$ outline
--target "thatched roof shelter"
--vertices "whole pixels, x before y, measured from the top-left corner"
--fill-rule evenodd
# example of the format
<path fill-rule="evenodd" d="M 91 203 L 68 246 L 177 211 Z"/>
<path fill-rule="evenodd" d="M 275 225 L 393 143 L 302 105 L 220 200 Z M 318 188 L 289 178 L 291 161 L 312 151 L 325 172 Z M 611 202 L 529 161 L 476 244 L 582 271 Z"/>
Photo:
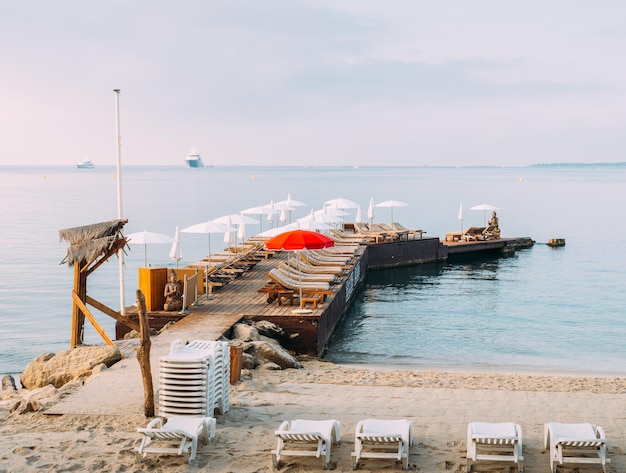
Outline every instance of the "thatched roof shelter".
<path fill-rule="evenodd" d="M 84 264 L 93 261 L 102 255 L 109 254 L 116 251 L 121 248 L 126 244 L 126 240 L 122 233 L 123 225 L 129 221 L 126 219 L 120 219 L 73 228 L 63 229 L 59 231 L 59 237 L 60 241 L 65 241 L 69 243 L 67 254 L 61 264 L 67 264 L 72 267 L 75 263 Z"/>

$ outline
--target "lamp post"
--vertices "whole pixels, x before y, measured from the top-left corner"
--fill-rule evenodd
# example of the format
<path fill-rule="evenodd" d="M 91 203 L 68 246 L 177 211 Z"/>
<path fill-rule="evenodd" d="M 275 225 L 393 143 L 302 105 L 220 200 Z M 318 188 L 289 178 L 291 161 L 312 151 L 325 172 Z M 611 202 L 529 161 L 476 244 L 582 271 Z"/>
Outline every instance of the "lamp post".
<path fill-rule="evenodd" d="M 123 217 L 122 202 L 122 187 L 121 164 L 121 143 L 120 130 L 119 99 L 120 89 L 114 89 L 115 97 L 116 125 L 116 137 L 117 159 L 117 175 L 116 179 L 117 183 L 118 213 L 118 218 L 120 221 Z M 125 300 L 124 277 L 124 252 L 123 248 L 118 249 L 119 271 L 120 295 L 120 313 L 123 317 L 125 314 Z"/>

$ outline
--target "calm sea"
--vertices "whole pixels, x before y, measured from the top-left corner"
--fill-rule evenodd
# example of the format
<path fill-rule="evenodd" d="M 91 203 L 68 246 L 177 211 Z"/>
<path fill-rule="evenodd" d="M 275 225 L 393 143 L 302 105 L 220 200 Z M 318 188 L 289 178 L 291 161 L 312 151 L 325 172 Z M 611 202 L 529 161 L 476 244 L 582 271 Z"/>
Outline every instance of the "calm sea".
<path fill-rule="evenodd" d="M 503 237 L 529 236 L 538 242 L 533 248 L 505 257 L 453 261 L 370 273 L 331 342 L 326 356 L 333 361 L 462 369 L 581 371 L 599 373 L 626 373 L 626 255 L 626 165 L 438 168 L 427 167 L 375 168 L 330 167 L 298 168 L 276 167 L 226 167 L 188 169 L 181 167 L 124 167 L 122 173 L 123 212 L 128 221 L 125 234 L 144 230 L 173 235 L 176 225 L 183 227 L 290 197 L 308 204 L 292 212 L 292 220 L 305 215 L 331 198 L 343 197 L 361 203 L 364 219 L 371 196 L 375 202 L 392 199 L 406 202 L 408 206 L 393 208 L 394 220 L 442 238 L 446 232 L 484 224 L 485 213 L 469 209 L 484 202 L 497 206 Z M 117 184 L 114 166 L 99 166 L 93 170 L 80 170 L 73 167 L 0 167 L 0 200 L 3 204 L 0 255 L 0 373 L 18 373 L 38 354 L 69 349 L 73 270 L 62 264 L 67 245 L 58 241 L 58 230 L 117 218 Z M 119 309 L 118 262 L 114 257 L 89 278 L 89 295 L 114 308 Z M 144 247 L 132 245 L 125 261 L 126 306 L 132 304 L 137 281 L 137 268 L 144 264 Z M 182 234 L 183 265 L 207 254 L 208 235 Z M 169 245 L 148 245 L 147 262 L 154 266 L 175 266 L 168 257 Z M 271 226 L 264 216 L 259 224 L 246 226 L 247 236 Z M 98 312 L 96 316 L 107 332 L 114 335 L 113 320 Z M 566 238 L 566 246 L 555 250 L 544 244 L 550 237 Z M 376 208 L 375 221 L 390 221 L 389 208 Z M 211 249 L 223 248 L 223 235 L 211 235 Z M 86 342 L 99 343 L 99 336 L 87 325 Z M 346 220 L 354 219 L 357 209 L 350 209 Z M 461 202 L 463 206 L 463 222 L 457 219 Z"/>

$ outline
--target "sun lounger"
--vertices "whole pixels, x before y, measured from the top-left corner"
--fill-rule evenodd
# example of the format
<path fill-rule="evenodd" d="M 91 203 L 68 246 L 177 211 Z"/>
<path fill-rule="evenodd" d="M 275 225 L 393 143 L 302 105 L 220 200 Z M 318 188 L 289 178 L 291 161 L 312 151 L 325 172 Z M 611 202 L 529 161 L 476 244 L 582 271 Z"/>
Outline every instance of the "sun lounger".
<path fill-rule="evenodd" d="M 423 233 L 427 233 L 420 229 L 410 229 L 404 226 L 397 222 L 392 222 L 391 225 L 392 228 L 397 231 L 407 231 L 410 237 L 415 238 L 418 234 L 421 240 L 422 236 L 423 238 Z"/>
<path fill-rule="evenodd" d="M 298 269 L 306 273 L 313 274 L 330 274 L 334 275 L 338 277 L 342 275 L 344 271 L 341 266 L 319 266 L 313 265 L 301 259 L 291 258 L 287 260 L 286 264 L 293 268 Z"/>
<path fill-rule="evenodd" d="M 310 283 L 304 282 L 301 284 L 293 278 L 286 278 L 283 274 L 276 271 L 276 269 L 273 269 L 266 273 L 266 274 L 270 280 L 280 287 L 291 290 L 297 293 L 301 291 L 303 295 L 319 295 L 321 303 L 324 303 L 326 296 L 335 294 L 328 283 L 319 282 L 317 283 Z"/>
<path fill-rule="evenodd" d="M 182 455 L 187 455 L 189 464 L 196 459 L 198 440 L 204 440 L 208 443 L 214 441 L 216 422 L 214 418 L 210 417 L 170 416 L 164 424 L 162 418 L 155 418 L 144 428 L 136 429 L 143 437 L 139 447 L 135 448 L 139 461 L 145 458 L 148 453 L 164 453 Z"/>
<path fill-rule="evenodd" d="M 404 239 L 404 240 L 408 239 L 409 234 L 409 230 L 397 230 L 389 225 L 382 223 L 378 223 L 375 228 L 387 233 L 395 239 Z"/>
<path fill-rule="evenodd" d="M 473 422 L 468 424 L 467 443 L 467 454 L 466 458 L 467 466 L 467 473 L 471 472 L 473 465 L 478 462 L 509 462 L 515 465 L 520 473 L 523 471 L 522 438 L 522 431 L 520 425 L 512 423 L 495 423 Z"/>
<path fill-rule="evenodd" d="M 299 281 L 308 282 L 323 282 L 331 284 L 335 284 L 340 282 L 334 274 L 314 273 L 307 273 L 303 271 L 296 268 L 291 267 L 284 263 L 280 263 L 276 269 L 284 274 L 288 277 L 295 279 Z"/>
<path fill-rule="evenodd" d="M 412 444 L 412 428 L 410 420 L 386 420 L 369 419 L 361 421 L 357 424 L 355 438 L 355 450 L 352 454 L 352 463 L 353 469 L 357 469 L 362 458 L 390 458 L 403 463 L 403 470 L 408 470 L 409 451 Z"/>
<path fill-rule="evenodd" d="M 500 230 L 498 226 L 496 225 L 487 225 L 489 226 L 485 227 L 482 233 L 485 239 L 499 239 L 500 237 Z"/>
<path fill-rule="evenodd" d="M 324 291 L 332 291 L 329 282 L 311 281 L 301 281 L 282 272 L 275 268 L 273 268 L 267 273 L 270 277 L 275 282 L 283 286 L 297 291 L 301 287 L 305 289 Z"/>
<path fill-rule="evenodd" d="M 485 238 L 483 233 L 487 227 L 469 227 L 463 231 L 460 238 L 461 241 L 473 241 L 484 240 Z"/>
<path fill-rule="evenodd" d="M 554 473 L 558 467 L 567 464 L 576 464 L 599 465 L 604 473 L 608 473 L 610 469 L 610 460 L 607 456 L 607 443 L 603 429 L 599 426 L 595 426 L 589 423 L 576 423 L 570 424 L 551 422 L 544 425 L 544 448 L 550 451 L 550 469 Z"/>
<path fill-rule="evenodd" d="M 336 243 L 352 245 L 356 244 L 361 245 L 366 244 L 368 239 L 364 237 L 353 232 L 342 231 L 333 229 L 330 230 L 330 236 Z"/>
<path fill-rule="evenodd" d="M 354 227 L 357 233 L 363 236 L 371 239 L 377 243 L 381 242 L 387 239 L 389 237 L 385 233 L 375 232 L 369 229 L 365 224 L 361 223 L 354 223 Z"/>
<path fill-rule="evenodd" d="M 277 440 L 277 449 L 271 451 L 273 464 L 277 469 L 280 465 L 282 456 L 313 456 L 317 458 L 322 457 L 324 470 L 329 467 L 331 456 L 331 447 L 333 443 L 337 445 L 340 443 L 340 423 L 335 420 L 294 420 L 283 422 L 275 433 Z"/>
<path fill-rule="evenodd" d="M 271 304 L 275 299 L 278 303 L 278 305 L 282 305 L 282 299 L 284 298 L 288 300 L 291 306 L 293 304 L 295 291 L 284 287 L 273 282 L 268 283 L 256 292 L 267 294 L 266 303 Z"/>
<path fill-rule="evenodd" d="M 353 257 L 344 256 L 340 255 L 328 255 L 320 253 L 316 250 L 302 250 L 300 253 L 306 260 L 311 262 L 314 264 L 323 264 L 340 265 L 344 266 L 349 264 Z"/>

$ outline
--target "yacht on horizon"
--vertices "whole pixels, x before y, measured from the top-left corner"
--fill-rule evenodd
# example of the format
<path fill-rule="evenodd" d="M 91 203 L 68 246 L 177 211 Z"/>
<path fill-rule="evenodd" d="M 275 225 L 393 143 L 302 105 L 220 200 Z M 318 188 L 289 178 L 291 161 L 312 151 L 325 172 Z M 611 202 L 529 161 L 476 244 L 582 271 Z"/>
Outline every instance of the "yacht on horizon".
<path fill-rule="evenodd" d="M 186 164 L 188 168 L 200 168 L 204 167 L 204 164 L 200 156 L 195 147 L 194 146 L 189 153 L 186 158 Z"/>
<path fill-rule="evenodd" d="M 91 169 L 95 168 L 95 166 L 91 160 L 85 160 L 80 162 L 79 162 L 76 164 L 77 168 L 82 169 Z"/>

